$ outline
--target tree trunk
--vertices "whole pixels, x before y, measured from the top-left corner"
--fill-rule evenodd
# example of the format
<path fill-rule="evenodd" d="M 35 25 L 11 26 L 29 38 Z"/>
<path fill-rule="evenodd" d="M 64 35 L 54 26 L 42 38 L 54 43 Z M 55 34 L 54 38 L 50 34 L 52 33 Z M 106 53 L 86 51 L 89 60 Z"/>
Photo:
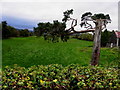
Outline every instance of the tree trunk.
<path fill-rule="evenodd" d="M 96 30 L 95 28 L 94 38 L 94 42 L 92 56 L 91 65 L 95 65 L 94 66 L 98 64 L 99 63 L 100 55 L 100 50 L 101 42 L 101 38 L 102 24 L 102 20 L 100 18 L 98 21 L 97 19 Z"/>

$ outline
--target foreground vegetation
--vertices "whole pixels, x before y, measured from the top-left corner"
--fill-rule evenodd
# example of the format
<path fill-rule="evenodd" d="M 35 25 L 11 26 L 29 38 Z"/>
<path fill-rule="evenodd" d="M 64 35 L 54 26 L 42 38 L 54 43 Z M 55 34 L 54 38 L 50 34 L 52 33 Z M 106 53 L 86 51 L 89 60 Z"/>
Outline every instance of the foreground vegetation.
<path fill-rule="evenodd" d="M 72 90 L 84 89 L 95 90 L 99 88 L 106 89 L 114 88 L 119 89 L 120 89 L 120 81 L 118 75 L 118 69 L 113 68 L 109 68 L 94 66 L 82 66 L 78 64 L 72 64 L 65 67 L 61 66 L 63 65 L 54 64 L 50 64 L 50 65 L 43 66 L 43 65 L 32 66 L 28 68 L 20 67 L 16 65 L 15 64 L 13 68 L 6 66 L 5 69 L 2 74 L 3 74 L 2 83 L 2 88 L 8 90 L 13 89 L 11 90 L 22 89 L 28 89 L 33 90 L 37 89 L 48 90 L 57 90 L 55 89 L 64 90 Z"/>
<path fill-rule="evenodd" d="M 28 37 L 24 38 L 18 37 L 20 38 L 14 38 L 3 40 L 2 46 L 3 45 L 2 51 L 3 57 L 2 55 L 3 60 L 2 65 L 3 63 L 3 69 L 0 73 L 2 76 L 2 89 L 9 90 L 23 89 L 28 89 L 32 90 L 39 89 L 49 90 L 50 89 L 54 90 L 59 89 L 64 90 L 69 89 L 73 90 L 83 89 L 87 89 L 92 90 L 90 89 L 95 89 L 95 90 L 99 88 L 106 89 L 114 88 L 119 89 L 120 87 L 120 82 L 118 74 L 119 72 L 117 61 L 118 61 L 118 50 L 115 48 L 101 48 L 101 55 L 100 66 L 89 66 L 90 60 L 91 60 L 92 46 L 92 42 L 88 41 L 78 40 L 74 39 L 70 39 L 68 42 L 50 43 L 52 42 L 43 41 L 45 40 L 41 37 Z M 108 67 L 105 66 L 110 66 Z"/>
<path fill-rule="evenodd" d="M 6 65 L 13 66 L 13 64 L 18 64 L 19 66 L 28 67 L 35 65 L 42 65 L 57 64 L 61 64 L 64 66 L 66 66 L 73 63 L 76 64 L 84 65 L 88 66 L 90 62 L 91 58 L 92 48 L 92 42 L 88 41 L 79 40 L 73 39 L 68 40 L 68 42 L 65 42 L 53 43 L 45 41 L 42 37 L 29 37 L 23 38 L 19 37 L 21 38 L 14 38 L 3 40 L 2 43 L 3 47 L 2 48 L 2 64 L 4 68 Z M 115 63 L 118 59 L 118 53 L 116 48 L 110 49 L 112 48 L 101 48 L 101 54 L 100 61 L 100 65 L 104 65 L 102 66 L 114 64 L 115 66 Z"/>

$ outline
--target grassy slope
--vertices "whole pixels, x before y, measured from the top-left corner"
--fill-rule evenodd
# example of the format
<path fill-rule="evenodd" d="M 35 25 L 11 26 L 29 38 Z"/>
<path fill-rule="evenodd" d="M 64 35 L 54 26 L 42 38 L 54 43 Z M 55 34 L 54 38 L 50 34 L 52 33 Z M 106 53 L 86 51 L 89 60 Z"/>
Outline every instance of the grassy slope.
<path fill-rule="evenodd" d="M 55 64 L 55 63 L 64 65 L 64 66 L 68 65 L 72 63 L 78 63 L 82 65 L 88 65 L 90 61 L 91 57 L 92 49 L 92 42 L 85 41 L 79 40 L 71 39 L 67 42 L 52 43 L 48 43 L 48 42 L 43 40 L 43 38 L 29 37 L 25 38 L 14 38 L 3 40 L 3 52 L 2 50 L 3 58 L 3 63 L 2 61 L 3 66 L 17 64 L 21 66 L 28 67 L 32 65 L 37 65 L 41 64 L 46 65 L 51 64 Z M 105 65 L 113 61 L 117 60 L 117 55 L 119 55 L 115 51 L 108 48 L 102 48 L 101 53 L 101 64 L 105 64 Z"/>

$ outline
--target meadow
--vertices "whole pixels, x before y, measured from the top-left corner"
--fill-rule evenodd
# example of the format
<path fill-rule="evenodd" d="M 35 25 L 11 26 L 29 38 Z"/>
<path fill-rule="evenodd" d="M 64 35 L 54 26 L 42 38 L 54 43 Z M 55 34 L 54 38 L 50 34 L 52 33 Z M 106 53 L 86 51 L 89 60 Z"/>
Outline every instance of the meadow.
<path fill-rule="evenodd" d="M 92 41 L 86 41 L 74 39 L 69 39 L 68 42 L 60 42 L 54 43 L 45 41 L 42 37 L 20 37 L 16 38 L 4 39 L 2 42 L 2 63 L 3 67 L 8 66 L 13 66 L 13 64 L 17 64 L 20 66 L 27 67 L 25 68 L 35 65 L 43 65 L 56 64 L 60 64 L 64 66 L 66 66 L 70 64 L 79 64 L 82 66 L 86 66 L 90 64 L 91 57 L 92 53 L 92 49 L 93 43 Z M 100 60 L 99 64 L 103 66 L 108 66 L 115 65 L 118 59 L 118 52 L 116 48 L 101 48 L 101 53 Z"/>

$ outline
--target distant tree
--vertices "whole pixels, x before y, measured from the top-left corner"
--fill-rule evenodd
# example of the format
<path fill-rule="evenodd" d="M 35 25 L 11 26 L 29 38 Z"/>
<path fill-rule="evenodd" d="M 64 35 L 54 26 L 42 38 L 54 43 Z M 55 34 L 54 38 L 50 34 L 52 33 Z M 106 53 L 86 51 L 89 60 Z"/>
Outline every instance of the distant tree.
<path fill-rule="evenodd" d="M 2 21 L 2 38 L 9 38 L 10 36 L 10 31 L 7 27 L 7 22 L 6 21 Z"/>
<path fill-rule="evenodd" d="M 85 34 L 81 34 L 79 37 L 78 35 L 78 39 L 90 41 L 93 41 L 93 35 L 88 33 L 83 33 Z"/>
<path fill-rule="evenodd" d="M 3 39 L 11 37 L 18 37 L 19 35 L 19 31 L 17 30 L 13 27 L 9 25 L 8 26 L 6 21 L 3 21 L 2 24 L 2 37 Z"/>
<path fill-rule="evenodd" d="M 9 25 L 8 26 L 6 21 L 2 21 L 2 38 L 5 39 L 12 37 L 20 37 L 18 36 L 25 37 L 32 36 L 33 34 L 33 32 L 31 32 L 27 29 L 18 30 L 15 28 Z"/>
<path fill-rule="evenodd" d="M 20 36 L 23 37 L 28 37 L 29 35 L 29 30 L 28 29 L 24 29 L 19 31 L 20 32 Z"/>
<path fill-rule="evenodd" d="M 29 31 L 29 36 L 34 36 L 34 32 L 33 31 Z"/>
<path fill-rule="evenodd" d="M 41 23 L 43 22 L 39 23 L 38 22 L 38 27 L 34 27 L 34 32 L 36 36 L 42 36 L 43 34 L 48 32 L 51 31 L 52 27 L 52 24 L 48 22 L 46 23 Z"/>
<path fill-rule="evenodd" d="M 19 35 L 19 31 L 15 29 L 15 28 L 11 26 L 7 26 L 7 28 L 9 31 L 10 37 L 18 37 Z"/>
<path fill-rule="evenodd" d="M 105 31 L 101 33 L 101 46 L 104 47 L 106 46 L 109 41 L 111 33 L 111 32 L 106 29 Z"/>
<path fill-rule="evenodd" d="M 0 23 L 0 31 L 2 31 L 2 23 Z"/>
<path fill-rule="evenodd" d="M 2 39 L 2 21 L 0 24 L 0 39 Z"/>

